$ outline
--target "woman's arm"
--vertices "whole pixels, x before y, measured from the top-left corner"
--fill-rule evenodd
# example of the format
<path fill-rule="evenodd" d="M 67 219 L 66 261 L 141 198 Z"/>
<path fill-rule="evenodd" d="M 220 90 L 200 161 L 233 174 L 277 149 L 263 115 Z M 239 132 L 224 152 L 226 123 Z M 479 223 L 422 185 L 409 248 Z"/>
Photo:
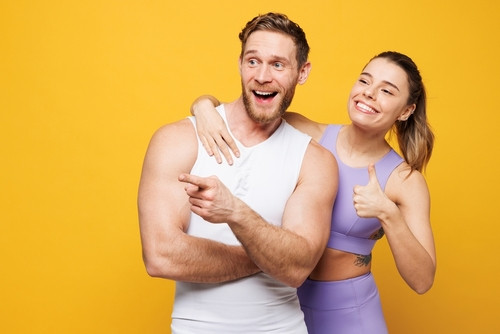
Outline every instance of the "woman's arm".
<path fill-rule="evenodd" d="M 222 103 L 212 95 L 202 95 L 195 100 L 191 106 L 190 113 L 196 117 L 197 121 L 197 134 L 208 154 L 215 157 L 218 163 L 222 163 L 221 152 L 230 165 L 233 163 L 233 158 L 230 152 L 233 152 L 234 156 L 239 157 L 239 151 L 225 124 L 219 114 L 214 109 Z M 327 125 L 315 122 L 296 112 L 287 112 L 282 116 L 287 122 L 299 130 L 311 136 L 314 140 L 319 141 Z"/>
<path fill-rule="evenodd" d="M 436 268 L 436 257 L 434 240 L 430 220 L 430 197 L 427 185 L 423 176 L 420 172 L 414 171 L 409 175 L 408 167 L 406 164 L 395 171 L 394 176 L 390 178 L 387 186 L 392 193 L 394 188 L 394 195 L 390 194 L 396 203 L 394 212 L 381 220 L 397 267 L 402 277 L 413 290 L 420 294 L 424 293 L 432 287 L 434 280 Z"/>
<path fill-rule="evenodd" d="M 397 268 L 401 276 L 413 290 L 420 294 L 424 293 L 430 289 L 434 281 L 436 266 L 436 258 L 434 241 L 430 221 L 430 201 L 428 189 L 422 174 L 416 171 L 408 175 L 409 169 L 407 164 L 403 164 L 392 173 L 386 186 L 386 192 L 382 191 L 378 183 L 373 164 L 369 168 L 370 180 L 366 186 L 355 186 L 353 200 L 359 217 L 376 217 L 380 220 L 391 249 Z"/>
<path fill-rule="evenodd" d="M 288 111 L 282 117 L 290 124 L 297 129 L 307 134 L 312 137 L 315 141 L 319 142 L 327 126 L 327 124 L 318 123 L 310 119 L 299 113 Z"/>
<path fill-rule="evenodd" d="M 239 157 L 240 153 L 235 142 L 222 119 L 215 109 L 215 108 L 221 104 L 220 101 L 213 96 L 209 95 L 202 95 L 195 100 L 191 106 L 190 113 L 196 117 L 197 133 L 205 149 L 210 156 L 213 155 L 218 163 L 222 163 L 222 159 L 220 153 L 222 152 L 227 162 L 231 165 L 233 164 L 233 158 L 230 152 L 231 150 L 233 152 L 234 156 Z"/>

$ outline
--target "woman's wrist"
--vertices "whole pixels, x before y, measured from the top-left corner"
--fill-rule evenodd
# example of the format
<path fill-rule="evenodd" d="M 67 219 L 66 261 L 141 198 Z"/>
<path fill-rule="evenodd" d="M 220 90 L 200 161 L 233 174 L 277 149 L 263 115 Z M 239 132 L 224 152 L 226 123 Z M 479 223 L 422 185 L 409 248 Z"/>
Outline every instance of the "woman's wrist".
<path fill-rule="evenodd" d="M 198 98 L 193 102 L 193 103 L 190 110 L 192 115 L 194 116 L 201 111 L 206 110 L 210 110 L 214 108 L 220 104 L 219 101 L 214 98 L 210 96 L 202 96 Z"/>

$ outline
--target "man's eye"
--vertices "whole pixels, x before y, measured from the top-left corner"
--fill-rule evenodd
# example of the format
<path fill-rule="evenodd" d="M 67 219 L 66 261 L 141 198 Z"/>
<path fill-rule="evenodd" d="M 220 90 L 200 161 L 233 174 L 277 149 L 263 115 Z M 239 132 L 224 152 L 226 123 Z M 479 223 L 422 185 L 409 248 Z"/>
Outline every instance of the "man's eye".
<path fill-rule="evenodd" d="M 280 70 L 284 68 L 284 65 L 281 63 L 274 63 L 274 68 Z"/>
<path fill-rule="evenodd" d="M 257 61 L 254 59 L 250 59 L 248 62 L 248 64 L 252 66 L 257 65 Z"/>
<path fill-rule="evenodd" d="M 364 79 L 359 79 L 359 82 L 363 84 L 367 84 L 367 81 Z"/>

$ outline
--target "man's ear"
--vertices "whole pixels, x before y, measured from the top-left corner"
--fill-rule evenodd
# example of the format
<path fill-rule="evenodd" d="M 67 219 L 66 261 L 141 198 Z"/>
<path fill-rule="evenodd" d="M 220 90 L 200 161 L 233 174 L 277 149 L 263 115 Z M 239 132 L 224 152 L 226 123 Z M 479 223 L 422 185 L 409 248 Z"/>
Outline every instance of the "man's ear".
<path fill-rule="evenodd" d="M 298 84 L 302 85 L 303 84 L 305 83 L 308 77 L 311 70 L 312 66 L 310 62 L 306 62 L 301 68 L 299 71 Z"/>

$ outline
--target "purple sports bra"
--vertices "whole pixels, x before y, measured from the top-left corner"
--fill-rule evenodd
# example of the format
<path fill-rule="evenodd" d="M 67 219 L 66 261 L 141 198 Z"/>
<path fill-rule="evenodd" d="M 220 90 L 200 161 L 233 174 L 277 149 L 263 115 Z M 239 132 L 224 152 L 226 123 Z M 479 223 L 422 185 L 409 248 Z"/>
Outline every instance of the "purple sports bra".
<path fill-rule="evenodd" d="M 338 191 L 334 206 L 331 223 L 331 234 L 328 242 L 327 247 L 344 251 L 356 254 L 369 255 L 373 248 L 375 243 L 378 238 L 372 237 L 381 227 L 380 221 L 376 218 L 361 218 L 357 215 L 353 205 L 353 187 L 356 185 L 366 185 L 369 180 L 367 168 L 354 168 L 346 165 L 339 159 L 336 149 L 337 138 L 342 125 L 328 125 L 319 143 L 333 153 L 337 160 L 339 171 L 339 182 Z M 393 170 L 404 161 L 402 157 L 392 149 L 387 154 L 378 161 L 375 165 L 376 174 L 381 188 L 385 189 L 386 183 Z"/>

